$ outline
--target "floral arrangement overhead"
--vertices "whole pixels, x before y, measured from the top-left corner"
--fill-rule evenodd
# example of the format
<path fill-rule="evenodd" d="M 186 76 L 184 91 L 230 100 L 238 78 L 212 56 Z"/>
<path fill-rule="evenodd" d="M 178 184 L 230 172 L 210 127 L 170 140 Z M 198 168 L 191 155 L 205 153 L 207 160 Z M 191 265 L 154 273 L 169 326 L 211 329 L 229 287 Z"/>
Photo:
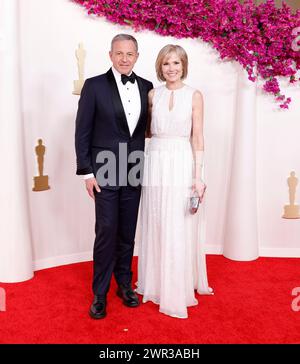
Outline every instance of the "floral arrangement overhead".
<path fill-rule="evenodd" d="M 249 80 L 255 81 L 259 78 L 264 80 L 263 90 L 275 96 L 281 108 L 287 108 L 292 99 L 281 94 L 279 80 L 281 76 L 292 84 L 300 81 L 298 72 L 300 68 L 300 9 L 295 14 L 284 2 L 281 8 L 276 7 L 273 0 L 269 0 L 259 5 L 255 5 L 253 0 L 244 0 L 244 4 L 237 0 L 100 0 L 71 0 L 87 8 L 88 13 L 103 17 L 112 22 L 133 27 L 135 31 L 145 29 L 152 30 L 164 36 L 173 36 L 177 38 L 199 38 L 208 43 L 219 52 L 221 59 L 237 61 L 247 70 Z"/>

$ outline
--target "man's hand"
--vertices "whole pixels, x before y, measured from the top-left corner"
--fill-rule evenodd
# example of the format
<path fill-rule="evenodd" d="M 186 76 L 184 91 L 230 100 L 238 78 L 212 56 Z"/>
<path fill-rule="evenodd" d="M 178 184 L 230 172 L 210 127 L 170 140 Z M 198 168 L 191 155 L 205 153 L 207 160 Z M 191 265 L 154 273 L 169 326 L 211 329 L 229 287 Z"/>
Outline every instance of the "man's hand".
<path fill-rule="evenodd" d="M 85 180 L 86 188 L 88 193 L 91 198 L 95 199 L 94 192 L 94 186 L 97 192 L 101 192 L 101 190 L 99 186 L 98 185 L 97 181 L 95 177 L 93 177 Z"/>

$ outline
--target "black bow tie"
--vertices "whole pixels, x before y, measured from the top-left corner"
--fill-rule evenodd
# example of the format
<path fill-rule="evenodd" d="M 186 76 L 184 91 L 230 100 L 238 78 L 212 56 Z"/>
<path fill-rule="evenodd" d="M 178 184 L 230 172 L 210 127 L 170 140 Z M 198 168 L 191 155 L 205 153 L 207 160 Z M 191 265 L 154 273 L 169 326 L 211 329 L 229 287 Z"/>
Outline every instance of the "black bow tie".
<path fill-rule="evenodd" d="M 134 73 L 132 72 L 130 76 L 124 75 L 126 74 L 121 74 L 121 80 L 124 85 L 129 81 L 132 83 L 134 83 L 136 78 Z"/>

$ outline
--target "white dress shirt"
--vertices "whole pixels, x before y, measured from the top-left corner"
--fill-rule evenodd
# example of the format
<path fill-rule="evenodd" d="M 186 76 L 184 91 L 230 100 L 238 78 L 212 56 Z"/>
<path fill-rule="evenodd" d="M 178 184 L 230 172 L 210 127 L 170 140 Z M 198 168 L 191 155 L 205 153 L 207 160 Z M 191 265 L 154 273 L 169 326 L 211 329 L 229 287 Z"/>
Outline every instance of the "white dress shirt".
<path fill-rule="evenodd" d="M 112 65 L 112 71 L 115 78 L 119 93 L 126 117 L 129 130 L 131 137 L 136 127 L 139 119 L 141 109 L 141 99 L 137 82 L 136 79 L 134 83 L 128 82 L 124 85 L 121 80 L 121 75 Z M 94 173 L 90 173 L 83 176 L 84 179 L 86 179 L 94 177 Z"/>

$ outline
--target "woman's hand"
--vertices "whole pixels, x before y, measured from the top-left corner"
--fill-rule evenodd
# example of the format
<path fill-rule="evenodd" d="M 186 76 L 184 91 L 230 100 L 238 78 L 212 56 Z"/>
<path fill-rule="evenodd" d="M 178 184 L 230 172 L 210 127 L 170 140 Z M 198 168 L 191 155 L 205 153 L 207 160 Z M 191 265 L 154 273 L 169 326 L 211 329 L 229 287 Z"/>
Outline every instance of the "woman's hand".
<path fill-rule="evenodd" d="M 195 182 L 194 183 L 192 187 L 192 190 L 197 193 L 200 198 L 200 202 L 201 202 L 204 196 L 205 190 L 206 190 L 206 186 L 204 182 L 201 179 Z"/>

